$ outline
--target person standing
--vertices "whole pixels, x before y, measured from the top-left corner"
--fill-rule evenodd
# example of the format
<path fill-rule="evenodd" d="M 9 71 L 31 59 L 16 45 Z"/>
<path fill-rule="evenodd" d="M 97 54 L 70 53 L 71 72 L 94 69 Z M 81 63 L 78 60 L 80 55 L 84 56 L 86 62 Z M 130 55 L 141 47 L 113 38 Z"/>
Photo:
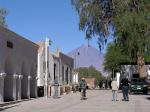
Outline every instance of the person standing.
<path fill-rule="evenodd" d="M 109 88 L 112 89 L 111 85 L 112 81 L 112 80 L 113 79 L 109 80 Z"/>
<path fill-rule="evenodd" d="M 121 81 L 122 92 L 123 94 L 123 99 L 121 100 L 125 101 L 129 101 L 129 94 L 128 96 L 129 92 L 128 93 L 129 89 L 129 82 L 127 78 L 123 78 Z"/>
<path fill-rule="evenodd" d="M 87 99 L 86 98 L 86 92 L 87 84 L 84 78 L 83 77 L 79 83 L 79 89 L 81 93 L 81 100 Z"/>
<path fill-rule="evenodd" d="M 102 87 L 102 81 L 100 81 L 99 84 L 99 89 L 103 88 Z"/>
<path fill-rule="evenodd" d="M 117 95 L 118 87 L 116 78 L 114 79 L 113 80 L 111 83 L 112 91 L 112 101 L 117 101 Z"/>

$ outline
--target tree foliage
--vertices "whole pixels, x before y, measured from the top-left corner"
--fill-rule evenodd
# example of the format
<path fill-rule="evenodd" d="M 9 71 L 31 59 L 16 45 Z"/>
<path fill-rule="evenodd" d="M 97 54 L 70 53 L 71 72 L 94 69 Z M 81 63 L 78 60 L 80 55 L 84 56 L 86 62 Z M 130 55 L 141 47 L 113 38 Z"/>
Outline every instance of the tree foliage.
<path fill-rule="evenodd" d="M 139 36 L 143 35 L 149 35 L 149 28 L 148 21 L 145 19 L 150 16 L 150 1 L 148 0 L 71 0 L 72 5 L 74 6 L 79 16 L 80 20 L 79 25 L 79 29 L 86 32 L 86 38 L 91 38 L 97 36 L 99 36 L 99 44 L 103 45 L 104 41 L 105 43 L 106 36 L 108 33 L 108 28 L 111 22 L 111 24 L 115 27 L 117 36 L 115 37 L 120 38 L 125 38 L 121 36 L 127 33 L 126 31 L 131 32 L 129 33 L 141 32 Z M 125 27 L 129 25 L 133 25 L 135 31 L 134 32 L 127 27 Z M 132 34 L 134 37 L 135 39 L 136 37 L 136 35 Z M 135 24 L 137 23 L 137 25 L 135 28 Z M 139 19 L 137 20 L 135 22 L 135 19 Z M 127 35 L 126 38 L 128 38 Z"/>
<path fill-rule="evenodd" d="M 0 26 L 7 27 L 6 20 L 6 16 L 8 13 L 6 9 L 2 8 L 0 8 Z"/>
<path fill-rule="evenodd" d="M 103 80 L 104 78 L 105 77 L 101 75 L 101 73 L 92 66 L 90 67 L 82 67 L 78 69 L 77 70 L 78 74 L 79 72 L 79 78 L 83 78 L 81 77 L 88 78 L 96 78 L 96 81 L 99 82 L 99 80 Z"/>
<path fill-rule="evenodd" d="M 72 3 L 78 13 L 78 14 L 80 18 L 80 22 L 79 26 L 80 30 L 82 30 L 86 32 L 86 36 L 87 38 L 91 38 L 97 36 L 99 36 L 99 45 L 102 46 L 106 39 L 106 35 L 109 33 L 108 28 L 110 24 L 114 27 L 115 31 L 115 44 L 116 44 L 121 48 L 121 52 L 124 52 L 124 54 L 129 55 L 130 58 L 139 65 L 139 69 L 141 66 L 143 69 L 144 61 L 144 55 L 149 53 L 150 47 L 150 0 L 72 0 Z"/>
<path fill-rule="evenodd" d="M 111 5 L 112 7 L 110 0 L 70 0 L 72 1 L 72 5 L 76 7 L 75 8 L 78 14 L 80 19 L 79 26 L 79 30 L 85 31 L 87 40 L 88 39 L 90 39 L 95 36 L 101 37 L 99 39 L 99 40 L 101 44 L 104 44 L 106 40 L 105 34 L 106 36 L 108 33 L 108 26 L 110 22 L 110 18 L 112 17 L 112 10 L 113 12 Z"/>
<path fill-rule="evenodd" d="M 134 60 L 132 61 L 137 61 L 138 55 L 144 55 L 145 52 L 147 52 L 150 46 L 150 20 L 147 19 L 147 18 L 150 14 L 150 1 L 148 0 L 120 0 L 120 3 L 119 0 L 114 0 L 116 5 L 115 6 L 116 12 L 116 16 L 112 19 L 114 23 L 115 29 L 117 36 L 116 40 L 117 42 L 124 50 L 123 52 L 125 52 Z"/>
<path fill-rule="evenodd" d="M 120 68 L 121 63 L 130 62 L 131 62 L 130 58 L 128 58 L 130 57 L 122 53 L 122 49 L 117 45 L 113 44 L 115 43 L 111 43 L 109 44 L 108 45 L 107 50 L 105 55 L 104 58 L 104 64 L 105 70 L 110 71 L 114 70 L 112 71 L 118 71 Z"/>
<path fill-rule="evenodd" d="M 104 58 L 104 64 L 103 62 L 105 70 L 110 72 L 117 71 L 117 72 L 121 70 L 121 65 L 128 64 L 136 64 L 136 62 L 130 58 L 130 57 L 126 52 L 122 52 L 123 49 L 118 45 L 117 45 L 113 43 L 109 43 L 107 47 L 107 48 Z M 150 62 L 150 53 L 145 53 L 144 56 L 145 62 L 148 63 Z"/>
<path fill-rule="evenodd" d="M 116 42 L 123 50 L 122 52 L 124 52 L 129 55 L 133 62 L 137 62 L 139 71 L 140 77 L 144 77 L 146 76 L 145 65 L 145 58 L 146 54 L 149 54 L 150 46 L 150 21 L 148 18 L 150 14 L 150 1 L 148 0 L 129 0 L 119 1 L 115 0 L 117 1 L 115 4 L 116 14 L 113 18 L 114 25 L 116 30 L 115 30 L 117 35 Z"/>

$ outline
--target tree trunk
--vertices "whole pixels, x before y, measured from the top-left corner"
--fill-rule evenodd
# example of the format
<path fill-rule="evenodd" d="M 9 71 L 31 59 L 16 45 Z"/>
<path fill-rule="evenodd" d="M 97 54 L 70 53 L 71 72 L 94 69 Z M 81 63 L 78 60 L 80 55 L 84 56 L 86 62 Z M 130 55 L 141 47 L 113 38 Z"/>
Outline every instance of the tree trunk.
<path fill-rule="evenodd" d="M 146 78 L 147 75 L 146 74 L 145 63 L 143 55 L 138 55 L 137 58 L 137 62 L 139 75 L 140 78 Z"/>

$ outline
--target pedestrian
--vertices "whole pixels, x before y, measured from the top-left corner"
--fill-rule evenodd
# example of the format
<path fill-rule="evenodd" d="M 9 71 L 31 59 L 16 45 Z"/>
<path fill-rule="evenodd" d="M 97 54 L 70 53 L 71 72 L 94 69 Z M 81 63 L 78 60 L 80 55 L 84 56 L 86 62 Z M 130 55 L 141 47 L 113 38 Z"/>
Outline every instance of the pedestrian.
<path fill-rule="evenodd" d="M 79 83 L 79 89 L 81 93 L 81 100 L 87 99 L 86 98 L 86 92 L 87 84 L 84 78 L 83 77 Z"/>
<path fill-rule="evenodd" d="M 102 88 L 105 89 L 105 82 L 103 80 Z"/>
<path fill-rule="evenodd" d="M 112 101 L 117 101 L 117 94 L 118 90 L 117 79 L 115 77 L 111 83 L 112 91 Z"/>
<path fill-rule="evenodd" d="M 109 88 L 108 87 L 108 82 L 109 81 L 105 80 L 105 89 Z"/>
<path fill-rule="evenodd" d="M 99 85 L 100 90 L 102 87 L 102 82 L 100 80 Z"/>
<path fill-rule="evenodd" d="M 123 96 L 122 102 L 123 101 L 129 101 L 129 94 L 128 96 L 129 92 L 128 93 L 129 89 L 129 82 L 127 78 L 123 78 L 121 81 L 121 85 Z"/>
<path fill-rule="evenodd" d="M 112 89 L 111 85 L 112 81 L 113 80 L 109 80 L 109 88 Z"/>

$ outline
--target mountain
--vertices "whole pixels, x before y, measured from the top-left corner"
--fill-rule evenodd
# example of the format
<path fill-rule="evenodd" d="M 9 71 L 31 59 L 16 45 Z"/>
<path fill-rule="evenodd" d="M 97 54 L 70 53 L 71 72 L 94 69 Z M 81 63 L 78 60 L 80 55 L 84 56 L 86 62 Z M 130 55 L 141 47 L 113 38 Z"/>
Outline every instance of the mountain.
<path fill-rule="evenodd" d="M 80 46 L 80 47 L 73 50 L 67 54 L 69 56 L 73 58 L 74 58 L 74 64 L 75 68 L 84 67 L 94 66 L 94 67 L 104 75 L 105 75 L 104 71 L 103 70 L 103 64 L 104 58 L 104 54 L 103 54 L 98 50 L 90 45 L 84 45 Z"/>

